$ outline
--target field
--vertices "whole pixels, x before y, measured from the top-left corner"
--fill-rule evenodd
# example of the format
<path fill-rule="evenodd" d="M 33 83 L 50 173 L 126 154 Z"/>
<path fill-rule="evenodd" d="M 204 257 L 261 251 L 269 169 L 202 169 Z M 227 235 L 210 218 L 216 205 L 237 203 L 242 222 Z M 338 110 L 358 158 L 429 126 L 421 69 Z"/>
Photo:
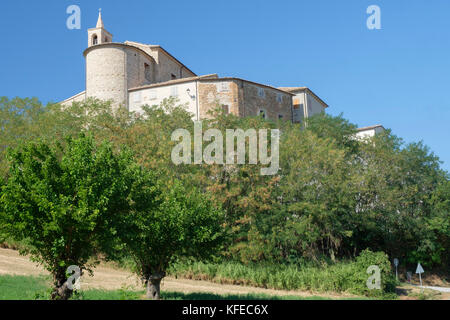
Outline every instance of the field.
<path fill-rule="evenodd" d="M 0 300 L 34 300 L 47 299 L 50 283 L 50 278 L 47 276 L 24 276 L 0 275 Z M 304 297 L 292 295 L 293 296 L 277 296 L 265 294 L 218 294 L 202 292 L 204 293 L 187 293 L 172 291 L 162 291 L 162 299 L 167 300 L 262 300 L 319 300 L 332 299 L 318 296 L 312 296 Z M 91 289 L 83 291 L 73 297 L 73 299 L 80 300 L 137 300 L 144 299 L 145 294 L 144 290 L 138 291 L 124 288 L 115 290 Z"/>
<path fill-rule="evenodd" d="M 214 282 L 167 277 L 162 281 L 162 299 L 284 299 L 365 299 L 365 297 L 347 294 L 330 293 L 323 293 L 295 290 L 283 290 L 267 289 L 248 286 L 228 284 L 218 284 Z M 10 299 L 14 300 L 44 298 L 50 284 L 50 278 L 47 272 L 32 262 L 27 257 L 21 256 L 14 250 L 0 248 L 0 300 Z M 83 299 L 106 300 L 139 299 L 143 297 L 144 292 L 137 278 L 127 271 L 114 268 L 109 265 L 101 265 L 94 270 L 94 277 L 87 276 L 82 278 L 82 293 L 79 298 Z"/>
<path fill-rule="evenodd" d="M 283 290 L 258 287 L 257 283 L 238 281 L 239 276 L 244 277 L 244 269 L 236 269 L 234 276 L 230 274 L 225 279 L 226 272 L 230 265 L 223 266 L 224 270 L 215 269 L 215 273 L 212 272 L 213 268 L 207 265 L 197 266 L 197 270 L 182 269 L 182 266 L 178 265 L 178 278 L 168 277 L 163 280 L 162 287 L 162 299 L 173 300 L 214 300 L 219 299 L 223 300 L 230 299 L 294 300 L 357 299 L 369 299 L 362 296 L 333 292 L 313 292 L 309 290 Z M 50 275 L 40 267 L 31 262 L 26 256 L 20 256 L 16 250 L 0 248 L 0 300 L 22 300 L 47 299 L 50 286 Z M 107 264 L 102 264 L 95 269 L 93 277 L 85 276 L 82 280 L 82 291 L 73 299 L 96 300 L 136 300 L 144 298 L 144 291 L 137 278 L 127 271 Z M 400 299 L 449 299 L 448 294 L 441 294 L 431 291 L 427 291 L 423 294 L 416 288 L 403 284 L 398 290 Z"/>

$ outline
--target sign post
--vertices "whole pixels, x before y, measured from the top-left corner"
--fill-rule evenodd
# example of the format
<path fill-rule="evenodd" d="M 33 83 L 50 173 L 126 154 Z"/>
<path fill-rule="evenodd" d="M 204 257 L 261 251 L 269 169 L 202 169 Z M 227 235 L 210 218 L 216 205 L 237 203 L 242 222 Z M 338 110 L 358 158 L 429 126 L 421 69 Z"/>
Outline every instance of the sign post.
<path fill-rule="evenodd" d="M 421 289 L 422 287 L 422 291 L 423 293 L 423 288 L 422 283 L 421 274 L 424 273 L 424 270 L 421 265 L 419 261 L 416 271 L 416 274 L 419 274 L 420 283 Z"/>
<path fill-rule="evenodd" d="M 400 261 L 396 258 L 394 258 L 394 262 L 393 260 L 395 266 L 396 272 L 396 279 L 398 282 L 398 273 L 397 269 L 399 262 Z"/>

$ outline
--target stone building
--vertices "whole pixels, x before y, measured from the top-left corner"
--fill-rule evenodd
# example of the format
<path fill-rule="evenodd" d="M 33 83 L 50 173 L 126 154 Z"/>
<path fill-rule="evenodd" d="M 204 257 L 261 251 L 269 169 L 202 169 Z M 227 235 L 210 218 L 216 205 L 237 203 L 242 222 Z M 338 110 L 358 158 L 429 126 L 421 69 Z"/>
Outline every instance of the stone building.
<path fill-rule="evenodd" d="M 86 62 L 86 90 L 60 102 L 65 105 L 91 97 L 107 100 L 112 100 L 115 107 L 124 106 L 129 110 L 138 112 L 143 105 L 157 105 L 164 99 L 172 96 L 177 98 L 180 104 L 186 105 L 187 110 L 193 114 L 193 119 L 198 120 L 206 118 L 209 110 L 219 107 L 230 113 L 243 117 L 260 115 L 271 120 L 281 119 L 298 122 L 311 115 L 325 111 L 328 105 L 308 88 L 300 87 L 279 88 L 234 77 L 220 77 L 216 74 L 198 76 L 190 69 L 159 45 L 150 45 L 127 41 L 123 43 L 113 42 L 113 35 L 105 29 L 100 12 L 97 23 L 95 28 L 88 29 L 88 48 L 83 52 Z"/>

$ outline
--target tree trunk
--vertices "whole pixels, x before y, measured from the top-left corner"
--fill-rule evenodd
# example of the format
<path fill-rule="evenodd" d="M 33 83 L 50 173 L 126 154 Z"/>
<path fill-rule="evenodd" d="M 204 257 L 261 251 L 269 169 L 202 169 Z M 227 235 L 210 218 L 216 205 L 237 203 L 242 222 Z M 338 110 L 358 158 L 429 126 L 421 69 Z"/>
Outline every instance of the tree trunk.
<path fill-rule="evenodd" d="M 162 273 L 155 273 L 151 275 L 150 276 L 146 281 L 147 293 L 147 299 L 154 300 L 160 300 L 160 286 L 161 280 L 166 276 L 165 272 L 160 272 Z"/>
<path fill-rule="evenodd" d="M 51 299 L 54 300 L 67 300 L 72 296 L 73 292 L 68 286 L 66 276 L 67 275 L 58 273 L 57 275 L 54 275 L 54 284 L 53 289 L 51 295 Z"/>

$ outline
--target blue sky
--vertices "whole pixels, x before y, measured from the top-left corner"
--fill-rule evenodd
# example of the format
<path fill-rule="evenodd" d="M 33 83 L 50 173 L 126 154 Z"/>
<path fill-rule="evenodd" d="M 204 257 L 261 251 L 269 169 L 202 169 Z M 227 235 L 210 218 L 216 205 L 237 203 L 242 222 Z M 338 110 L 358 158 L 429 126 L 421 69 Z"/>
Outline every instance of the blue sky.
<path fill-rule="evenodd" d="M 38 97 L 43 102 L 58 101 L 84 90 L 84 59 L 82 53 L 87 45 L 87 29 L 95 26 L 99 7 L 103 9 L 105 28 L 112 33 L 116 42 L 128 40 L 161 45 L 199 75 L 217 73 L 221 76 L 234 76 L 275 86 L 308 86 L 330 105 L 328 112 L 334 115 L 343 113 L 345 118 L 360 126 L 382 124 L 407 142 L 423 140 L 444 162 L 443 167 L 450 171 L 450 18 L 450 0 L 388 0 L 357 0 L 335 1 L 330 0 L 260 1 L 246 0 L 153 1 L 127 0 L 52 1 L 4 0 L 0 5 L 2 16 L 0 20 L 0 96 Z M 381 8 L 381 30 L 369 30 L 366 26 L 366 8 L 373 3 Z M 82 15 L 81 30 L 68 30 L 66 8 L 73 4 L 80 6 Z"/>

